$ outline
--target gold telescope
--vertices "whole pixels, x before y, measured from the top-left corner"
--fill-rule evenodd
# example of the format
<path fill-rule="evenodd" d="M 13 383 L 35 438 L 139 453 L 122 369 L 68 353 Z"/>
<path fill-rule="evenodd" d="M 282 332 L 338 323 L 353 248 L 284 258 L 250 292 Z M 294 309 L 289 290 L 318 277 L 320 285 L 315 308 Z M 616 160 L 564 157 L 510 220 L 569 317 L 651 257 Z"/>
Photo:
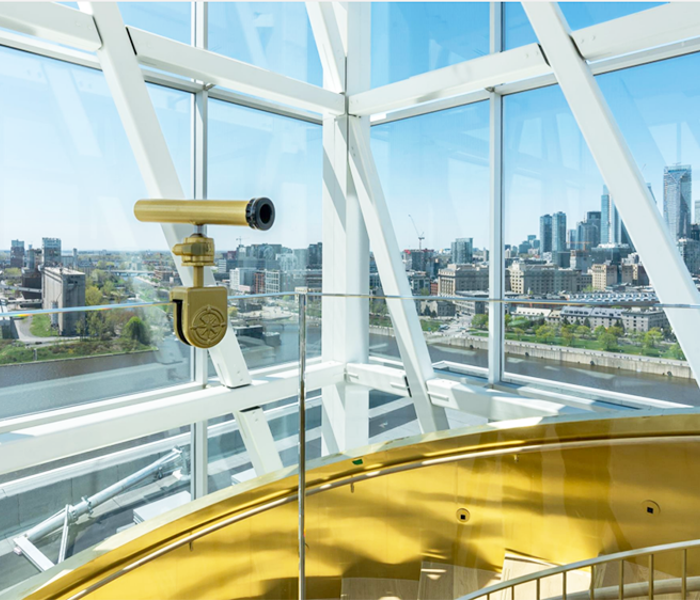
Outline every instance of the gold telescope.
<path fill-rule="evenodd" d="M 170 293 L 170 299 L 174 305 L 174 330 L 179 339 L 186 344 L 201 348 L 211 348 L 222 340 L 228 327 L 226 288 L 219 286 L 204 286 L 204 267 L 214 266 L 215 250 L 214 240 L 204 235 L 203 225 L 222 225 L 243 226 L 266 232 L 273 225 L 275 217 L 274 205 L 270 199 L 262 197 L 248 201 L 160 200 L 139 200 L 134 207 L 134 215 L 140 222 L 183 223 L 195 225 L 195 231 L 171 249 L 174 254 L 182 258 L 182 266 L 193 267 L 193 287 L 176 287 Z"/>

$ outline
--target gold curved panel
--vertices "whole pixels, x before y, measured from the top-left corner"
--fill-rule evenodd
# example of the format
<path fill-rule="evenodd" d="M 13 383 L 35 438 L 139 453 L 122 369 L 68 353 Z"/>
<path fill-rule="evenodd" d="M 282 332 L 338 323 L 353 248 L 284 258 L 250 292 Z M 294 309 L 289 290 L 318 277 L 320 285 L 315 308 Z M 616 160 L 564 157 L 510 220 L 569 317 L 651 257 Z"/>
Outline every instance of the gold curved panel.
<path fill-rule="evenodd" d="M 366 448 L 350 454 L 322 459 L 308 475 L 307 522 L 308 598 L 339 598 L 343 578 L 366 577 L 418 580 L 422 561 L 500 571 L 506 550 L 561 564 L 619 551 L 700 537 L 700 522 L 696 517 L 700 478 L 700 415 L 648 413 L 643 416 L 593 420 L 556 418 L 519 421 L 462 432 L 447 432 Z M 60 565 L 68 571 L 26 596 L 32 599 L 96 599 L 296 598 L 297 548 L 296 478 L 287 470 L 212 495 L 118 535 Z M 661 510 L 648 514 L 644 501 L 656 502 Z M 461 507 L 470 511 L 465 524 L 457 516 Z M 662 566 L 670 573 L 679 567 L 672 561 Z M 690 574 L 700 568 L 693 562 Z M 57 575 L 48 571 L 45 580 Z"/>

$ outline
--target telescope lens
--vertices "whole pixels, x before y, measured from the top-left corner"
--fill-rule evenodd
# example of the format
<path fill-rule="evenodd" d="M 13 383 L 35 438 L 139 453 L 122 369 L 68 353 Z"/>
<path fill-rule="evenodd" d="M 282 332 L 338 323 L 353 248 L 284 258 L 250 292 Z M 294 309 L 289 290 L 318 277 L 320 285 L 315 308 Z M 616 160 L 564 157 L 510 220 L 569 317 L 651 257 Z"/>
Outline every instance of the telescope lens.
<path fill-rule="evenodd" d="M 268 198 L 263 197 L 253 199 L 249 202 L 246 208 L 246 219 L 248 224 L 251 228 L 264 231 L 270 229 L 274 223 L 275 215 L 275 210 L 272 201 Z"/>

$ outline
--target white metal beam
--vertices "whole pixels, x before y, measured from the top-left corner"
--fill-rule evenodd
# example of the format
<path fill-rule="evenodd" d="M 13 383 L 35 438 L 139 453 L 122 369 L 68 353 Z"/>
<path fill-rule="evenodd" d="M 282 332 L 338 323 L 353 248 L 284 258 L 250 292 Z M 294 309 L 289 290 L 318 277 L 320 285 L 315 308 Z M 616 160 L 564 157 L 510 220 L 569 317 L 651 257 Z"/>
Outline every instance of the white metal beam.
<path fill-rule="evenodd" d="M 350 169 L 384 291 L 387 296 L 401 296 L 386 301 L 393 323 L 395 335 L 407 376 L 419 423 L 424 433 L 449 428 L 444 410 L 431 404 L 427 394 L 426 382 L 435 377 L 427 346 L 423 334 L 407 276 L 401 260 L 399 248 L 370 147 L 369 134 L 358 117 L 349 117 L 350 123 L 349 135 Z"/>
<path fill-rule="evenodd" d="M 581 57 L 558 5 L 550 3 L 526 2 L 523 6 L 553 69 L 561 88 L 601 174 L 612 196 L 634 244 L 641 257 L 651 281 L 662 303 L 700 304 L 700 295 L 659 212 L 643 177 L 599 87 L 588 65 Z M 697 381 L 700 381 L 700 310 L 666 309 L 666 314 L 681 345 Z"/>
<path fill-rule="evenodd" d="M 638 12 L 621 18 L 608 21 L 573 32 L 572 37 L 582 56 L 590 62 L 634 52 L 700 36 L 700 4 L 693 2 L 673 2 Z"/>
<path fill-rule="evenodd" d="M 105 78 L 110 89 L 150 197 L 181 199 L 185 196 L 127 33 L 116 2 L 80 3 L 81 9 L 93 15 L 102 37 L 103 45 L 97 52 Z M 234 387 L 249 384 L 251 380 L 240 347 L 230 326 L 221 343 L 209 352 L 223 385 Z M 191 227 L 184 225 L 163 224 L 162 228 L 170 249 L 191 233 Z M 192 270 L 182 266 L 180 257 L 173 256 L 180 278 L 184 286 L 192 285 Z M 215 284 L 211 268 L 206 268 L 205 273 L 205 285 Z"/>
<path fill-rule="evenodd" d="M 548 73 L 550 69 L 538 45 L 532 44 L 500 53 L 491 54 L 443 68 L 431 71 L 394 83 L 350 96 L 349 101 L 349 114 L 360 116 L 383 113 L 445 98 L 462 95 L 510 81 L 528 78 Z"/>
<path fill-rule="evenodd" d="M 358 199 L 348 167 L 348 116 L 326 116 L 323 125 L 323 147 L 324 151 L 323 174 L 323 292 L 369 295 L 369 242 Z M 369 394 L 367 389 L 347 382 L 324 388 L 322 396 L 322 441 L 324 453 L 334 453 L 369 443 Z M 367 362 L 369 350 L 368 298 L 323 297 L 322 302 L 323 324 L 322 333 L 323 360 L 342 362 Z M 344 31 L 335 19 L 335 14 L 327 3 L 325 19 L 332 20 L 336 25 L 321 33 L 338 37 L 333 43 L 336 52 L 342 50 L 342 90 L 364 90 L 370 87 L 370 4 L 352 3 L 347 6 L 346 18 L 341 21 Z M 334 65 L 324 65 L 324 85 L 335 85 Z M 345 43 L 351 50 L 345 69 Z M 311 15 L 315 3 L 307 3 Z M 326 43 L 317 39 L 317 44 Z"/>
<path fill-rule="evenodd" d="M 53 2 L 34 3 L 30 2 L 5 2 L 0 4 L 0 26 L 51 41 L 57 43 L 92 52 L 98 50 L 102 44 L 101 39 L 94 21 L 90 15 L 70 7 Z"/>
<path fill-rule="evenodd" d="M 119 443 L 186 426 L 194 422 L 207 420 L 267 404 L 280 399 L 295 396 L 298 391 L 298 367 L 274 375 L 267 380 L 255 380 L 252 385 L 234 389 L 216 387 L 128 406 L 51 423 L 16 430 L 0 435 L 0 475 L 106 447 Z M 307 367 L 307 388 L 309 392 L 343 381 L 345 376 L 345 365 L 337 363 L 319 363 Z"/>
<path fill-rule="evenodd" d="M 131 27 L 127 27 L 128 33 L 137 55 L 138 61 L 142 64 L 231 89 L 235 91 L 256 96 L 325 114 L 343 114 L 345 107 L 345 100 L 343 96 L 302 81 L 293 79 L 213 52 L 182 43 Z"/>
<path fill-rule="evenodd" d="M 234 411 L 234 416 L 239 426 L 240 433 L 253 465 L 255 471 L 258 476 L 281 469 L 283 465 L 264 412 L 261 407 L 254 407 L 241 411 Z"/>
<path fill-rule="evenodd" d="M 345 92 L 345 72 L 346 56 L 340 29 L 332 2 L 305 2 L 306 8 L 323 69 L 324 77 L 324 88 L 337 93 Z"/>

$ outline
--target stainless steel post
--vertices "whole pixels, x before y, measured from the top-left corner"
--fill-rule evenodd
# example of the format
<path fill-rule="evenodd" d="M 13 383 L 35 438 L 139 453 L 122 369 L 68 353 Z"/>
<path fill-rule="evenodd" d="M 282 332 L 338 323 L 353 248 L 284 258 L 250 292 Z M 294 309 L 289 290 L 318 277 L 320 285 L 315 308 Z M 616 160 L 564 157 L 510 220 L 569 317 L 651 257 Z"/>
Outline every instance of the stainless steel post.
<path fill-rule="evenodd" d="M 299 471 L 298 494 L 298 522 L 299 560 L 299 579 L 298 596 L 299 600 L 306 600 L 305 561 L 305 511 L 306 463 L 305 400 L 306 340 L 306 320 L 307 294 L 305 290 L 298 293 L 299 309 Z"/>

